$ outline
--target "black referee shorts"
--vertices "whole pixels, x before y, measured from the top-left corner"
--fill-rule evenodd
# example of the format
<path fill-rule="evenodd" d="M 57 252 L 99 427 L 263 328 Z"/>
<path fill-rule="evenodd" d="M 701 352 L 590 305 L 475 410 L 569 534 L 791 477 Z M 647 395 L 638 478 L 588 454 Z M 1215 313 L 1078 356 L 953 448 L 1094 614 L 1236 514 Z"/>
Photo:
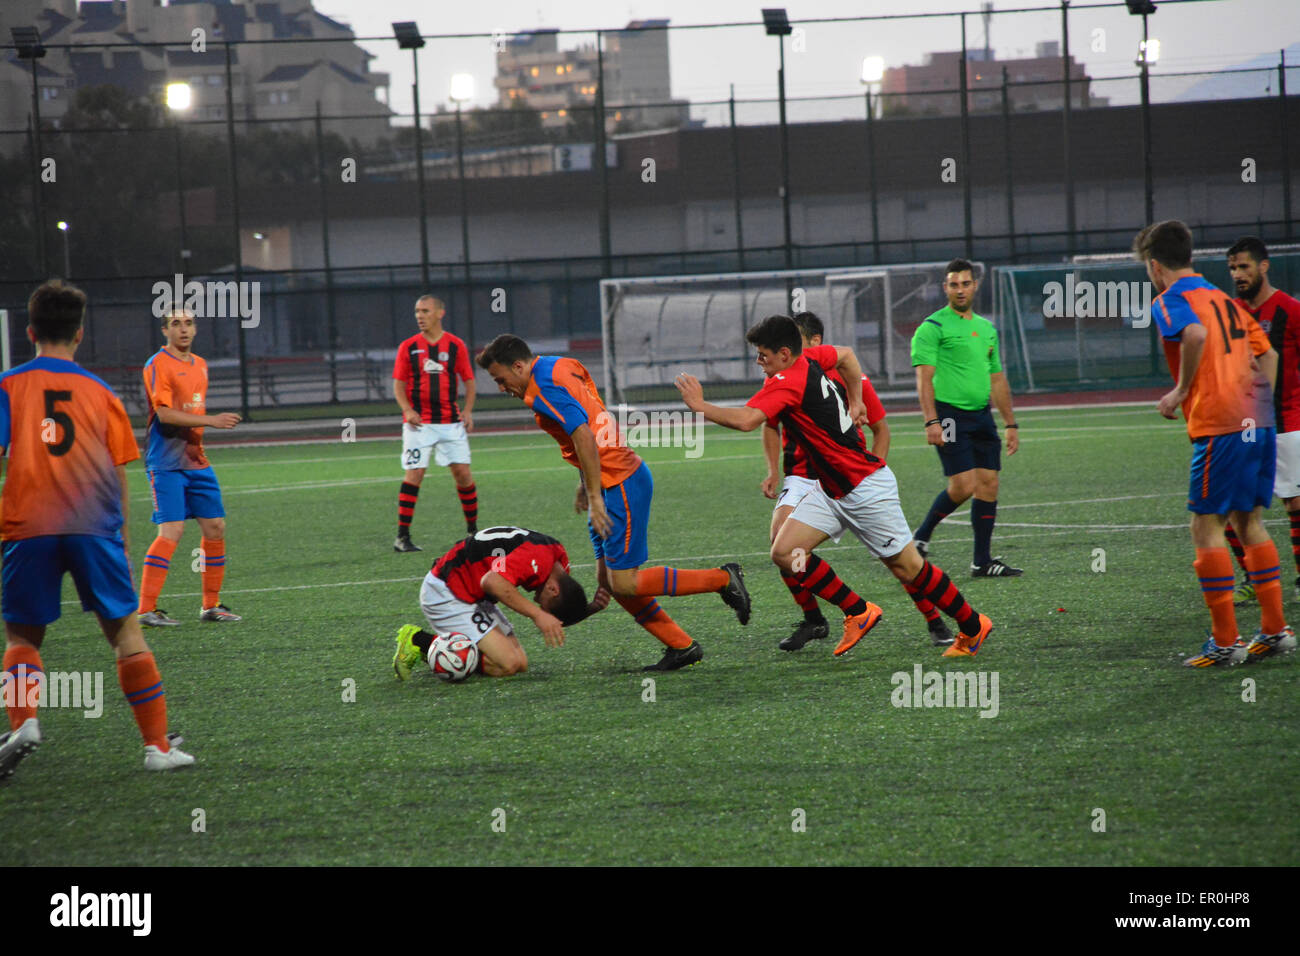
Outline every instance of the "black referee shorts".
<path fill-rule="evenodd" d="M 967 410 L 942 402 L 935 401 L 937 416 L 945 430 L 945 438 L 948 433 L 948 419 L 955 423 L 955 437 L 937 449 L 945 476 L 949 477 L 977 468 L 1000 471 L 1000 439 L 990 405 L 978 410 Z"/>

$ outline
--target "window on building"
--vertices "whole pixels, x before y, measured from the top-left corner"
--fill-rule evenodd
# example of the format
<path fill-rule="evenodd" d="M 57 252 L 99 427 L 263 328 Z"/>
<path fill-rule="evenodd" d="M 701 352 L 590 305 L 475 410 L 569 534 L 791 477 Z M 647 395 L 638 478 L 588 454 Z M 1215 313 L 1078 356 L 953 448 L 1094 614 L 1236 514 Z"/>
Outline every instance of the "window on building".
<path fill-rule="evenodd" d="M 555 71 L 557 75 L 561 75 L 565 72 L 563 65 L 556 65 Z"/>
<path fill-rule="evenodd" d="M 557 115 L 560 117 L 567 117 L 567 109 L 560 109 Z"/>
<path fill-rule="evenodd" d="M 41 90 L 41 95 L 43 100 L 52 100 L 58 97 L 58 88 L 43 87 Z"/>
<path fill-rule="evenodd" d="M 214 74 L 207 77 L 207 85 L 213 87 L 221 87 L 223 78 L 219 75 Z"/>
<path fill-rule="evenodd" d="M 539 77 L 539 67 L 532 67 L 530 71 L 531 76 L 535 77 Z"/>

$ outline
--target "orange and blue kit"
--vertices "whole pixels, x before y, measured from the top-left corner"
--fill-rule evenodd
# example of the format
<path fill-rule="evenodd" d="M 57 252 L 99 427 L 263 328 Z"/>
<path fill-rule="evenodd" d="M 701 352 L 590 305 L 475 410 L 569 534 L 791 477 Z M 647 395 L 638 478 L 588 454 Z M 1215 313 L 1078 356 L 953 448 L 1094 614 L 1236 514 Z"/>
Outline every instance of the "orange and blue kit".
<path fill-rule="evenodd" d="M 42 627 L 58 618 L 62 575 L 71 571 L 84 607 L 116 620 L 135 610 L 135 594 L 122 538 L 122 489 L 116 469 L 140 456 L 124 407 L 108 385 L 70 360 L 40 356 L 0 376 L 0 454 L 7 455 L 6 479 L 0 501 L 0 536 L 4 543 L 2 615 L 8 621 Z"/>

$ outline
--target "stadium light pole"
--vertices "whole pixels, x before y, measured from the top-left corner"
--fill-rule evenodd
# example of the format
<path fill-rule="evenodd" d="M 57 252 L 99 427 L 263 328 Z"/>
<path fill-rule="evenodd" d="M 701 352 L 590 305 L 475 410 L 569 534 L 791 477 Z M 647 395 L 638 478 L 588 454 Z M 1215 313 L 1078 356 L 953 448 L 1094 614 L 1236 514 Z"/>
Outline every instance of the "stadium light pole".
<path fill-rule="evenodd" d="M 449 94 L 456 106 L 456 123 L 457 157 L 460 203 L 463 265 L 465 281 L 466 303 L 467 338 L 472 342 L 473 318 L 472 293 L 472 279 L 464 157 L 462 112 L 464 103 L 473 98 L 474 92 L 474 77 L 466 72 L 452 75 Z"/>
<path fill-rule="evenodd" d="M 1126 0 L 1126 5 L 1130 14 L 1142 16 L 1143 38 L 1139 47 L 1139 54 L 1136 64 L 1140 69 L 1140 81 L 1143 141 L 1145 212 L 1145 225 L 1154 222 L 1154 193 L 1153 188 L 1149 77 L 1149 68 L 1159 60 L 1159 41 L 1149 39 L 1148 17 L 1156 12 L 1156 4 L 1150 0 Z"/>
<path fill-rule="evenodd" d="M 765 8 L 761 11 L 766 34 L 777 38 L 780 52 L 780 63 L 778 75 L 780 145 L 782 176 L 781 192 L 783 215 L 785 269 L 793 269 L 789 179 L 789 159 L 784 60 L 784 37 L 793 33 L 785 8 Z"/>
<path fill-rule="evenodd" d="M 45 206 L 40 176 L 41 132 L 37 66 L 37 60 L 43 58 L 47 52 L 41 41 L 38 29 L 33 26 L 11 27 L 10 33 L 20 60 L 29 60 L 31 65 L 32 97 L 32 151 L 33 197 L 37 237 L 38 267 L 42 277 L 48 270 L 47 254 L 45 238 Z"/>
<path fill-rule="evenodd" d="M 187 238 L 187 230 L 182 167 L 182 149 L 179 120 L 182 113 L 190 108 L 192 101 L 192 90 L 189 83 L 173 82 L 166 85 L 166 101 L 172 120 L 176 173 L 177 206 L 178 210 L 180 243 L 177 265 L 178 272 L 185 274 L 186 261 L 190 256 Z"/>
<path fill-rule="evenodd" d="M 421 294 L 427 293 L 429 287 L 427 217 L 419 96 L 418 51 L 426 45 L 414 21 L 392 22 L 392 27 L 400 49 L 410 49 L 412 53 L 413 71 L 414 144 L 416 164 L 421 256 Z"/>
<path fill-rule="evenodd" d="M 240 214 L 237 148 L 234 121 L 233 64 L 234 53 L 231 41 L 224 42 L 225 66 L 226 120 L 228 144 L 233 242 L 233 264 L 235 280 L 238 288 L 242 288 L 243 278 L 241 225 Z M 235 324 L 240 377 L 240 394 L 241 416 L 245 421 L 251 421 L 245 324 L 241 321 Z M 245 114 L 249 115 L 247 100 Z"/>
<path fill-rule="evenodd" d="M 71 280 L 69 237 L 69 225 L 67 221 L 60 219 L 57 223 L 57 227 L 63 236 L 64 256 L 64 280 Z"/>
<path fill-rule="evenodd" d="M 878 194 L 874 142 L 874 109 L 872 87 L 883 79 L 884 61 L 881 56 L 868 56 L 863 59 L 861 81 L 865 85 L 866 128 L 870 193 L 873 253 L 874 263 L 880 264 L 880 252 L 878 212 Z"/>

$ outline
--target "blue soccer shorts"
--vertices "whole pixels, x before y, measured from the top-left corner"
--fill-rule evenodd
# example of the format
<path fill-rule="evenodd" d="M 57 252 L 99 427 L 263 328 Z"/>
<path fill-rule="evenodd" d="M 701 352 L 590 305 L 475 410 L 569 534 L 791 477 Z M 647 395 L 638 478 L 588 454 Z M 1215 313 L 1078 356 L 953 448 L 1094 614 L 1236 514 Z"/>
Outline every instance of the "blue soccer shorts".
<path fill-rule="evenodd" d="M 148 472 L 155 509 L 151 520 L 156 524 L 185 520 L 191 518 L 219 518 L 225 516 L 220 488 L 212 467 L 200 469 L 185 469 Z"/>
<path fill-rule="evenodd" d="M 1249 512 L 1258 507 L 1268 507 L 1272 499 L 1276 466 L 1276 433 L 1274 428 L 1258 428 L 1194 440 L 1188 499 L 1188 510 L 1198 514 L 1226 515 L 1231 511 Z"/>
<path fill-rule="evenodd" d="M 602 491 L 606 510 L 612 525 L 611 534 L 603 540 L 588 523 L 589 534 L 597 560 L 604 559 L 608 568 L 617 570 L 638 568 L 648 560 L 648 523 L 653 493 L 653 479 L 647 464 L 643 461 L 639 468 L 620 484 Z"/>
<path fill-rule="evenodd" d="M 4 542 L 3 550 L 2 590 L 0 597 L 4 621 L 31 626 L 46 626 L 59 618 L 62 581 L 65 572 L 71 572 L 84 611 L 94 611 L 110 621 L 123 618 L 136 610 L 138 603 L 129 560 L 122 539 L 83 535 L 50 535 Z"/>

